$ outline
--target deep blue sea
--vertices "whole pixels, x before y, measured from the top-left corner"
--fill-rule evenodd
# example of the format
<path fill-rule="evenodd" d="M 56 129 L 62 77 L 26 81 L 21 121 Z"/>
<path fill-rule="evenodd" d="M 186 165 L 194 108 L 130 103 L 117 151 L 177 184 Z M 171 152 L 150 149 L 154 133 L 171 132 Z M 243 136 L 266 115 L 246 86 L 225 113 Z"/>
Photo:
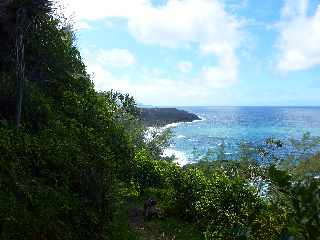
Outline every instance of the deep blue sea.
<path fill-rule="evenodd" d="M 180 163 L 184 164 L 197 161 L 200 157 L 206 154 L 209 148 L 214 151 L 218 149 L 220 144 L 224 142 L 226 154 L 231 157 L 236 154 L 240 143 L 245 142 L 257 145 L 261 144 L 268 138 L 274 138 L 286 141 L 290 138 L 299 139 L 304 133 L 308 132 L 315 136 L 320 136 L 320 107 L 179 107 L 179 108 L 196 114 L 203 120 L 190 123 L 185 123 L 173 124 L 172 130 L 174 134 L 170 147 L 165 151 L 165 155 L 170 155 L 174 154 L 179 159 Z"/>

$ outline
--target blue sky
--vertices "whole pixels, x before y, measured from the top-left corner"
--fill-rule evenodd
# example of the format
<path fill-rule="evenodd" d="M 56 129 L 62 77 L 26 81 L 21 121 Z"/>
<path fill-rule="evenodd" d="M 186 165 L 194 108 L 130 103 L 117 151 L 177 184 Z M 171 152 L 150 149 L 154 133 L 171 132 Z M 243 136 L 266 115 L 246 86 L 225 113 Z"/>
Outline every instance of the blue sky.
<path fill-rule="evenodd" d="M 273 105 L 288 106 L 320 106 L 320 1 L 316 0 L 161 0 L 93 0 L 89 1 L 69 0 L 61 0 L 66 9 L 66 15 L 73 15 L 77 32 L 77 42 L 89 72 L 91 73 L 97 90 L 108 90 L 113 89 L 133 95 L 139 103 L 161 106 L 252 106 Z"/>

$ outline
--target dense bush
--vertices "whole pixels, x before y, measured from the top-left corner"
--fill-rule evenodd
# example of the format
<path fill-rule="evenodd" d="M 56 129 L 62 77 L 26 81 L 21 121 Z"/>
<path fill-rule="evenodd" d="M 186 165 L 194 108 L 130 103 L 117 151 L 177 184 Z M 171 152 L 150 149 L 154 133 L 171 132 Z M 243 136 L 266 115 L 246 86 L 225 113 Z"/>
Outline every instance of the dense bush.
<path fill-rule="evenodd" d="M 117 183 L 131 172 L 133 156 L 141 137 L 134 130 L 141 131 L 133 117 L 137 111 L 133 99 L 118 93 L 96 93 L 74 42 L 74 37 L 70 27 L 64 20 L 49 12 L 37 19 L 33 32 L 25 32 L 24 44 L 25 50 L 25 79 L 23 91 L 22 118 L 21 127 L 16 128 L 13 121 L 15 104 L 12 104 L 11 109 L 0 108 L 0 239 L 99 239 L 108 238 L 108 226 L 113 216 L 114 199 Z M 14 57 L 15 40 L 13 36 L 16 22 L 12 20 L 12 26 L 8 29 L 8 20 L 0 17 L 0 39 L 1 57 L 0 80 L 1 104 L 5 105 L 13 99 L 16 94 L 16 71 Z M 24 8 L 28 11 L 35 11 L 32 4 L 41 4 L 41 1 L 26 1 L 14 0 L 1 5 L 1 12 L 7 8 L 7 14 L 12 14 L 13 20 L 18 9 Z"/>
<path fill-rule="evenodd" d="M 49 127 L 39 131 L 37 135 L 31 134 L 22 129 L 0 128 L 0 187 L 1 191 L 0 202 L 6 204 L 0 204 L 0 230 L 2 239 L 12 239 L 17 234 L 28 239 L 33 239 L 37 236 L 50 236 L 54 239 L 82 239 L 91 238 L 95 235 L 101 235 L 106 223 L 111 220 L 113 186 L 116 178 L 129 170 L 132 147 L 126 139 L 125 132 L 115 125 L 104 123 L 102 128 L 85 126 L 74 120 L 64 121 L 52 121 Z M 65 236 L 66 232 L 71 236 Z"/>
<path fill-rule="evenodd" d="M 197 225 L 207 239 L 277 239 L 280 235 L 282 224 L 273 214 L 275 210 L 270 206 L 266 200 L 259 196 L 258 192 L 245 181 L 238 178 L 230 178 L 227 176 L 219 173 L 208 176 L 203 173 L 203 171 L 194 167 L 182 168 L 177 167 L 174 163 L 163 161 L 156 161 L 149 159 L 145 152 L 140 152 L 136 157 L 137 164 L 136 179 L 142 188 L 147 189 L 151 187 L 154 191 L 142 192 L 142 194 L 150 194 L 159 199 L 160 204 L 167 214 L 175 216 L 179 218 Z"/>

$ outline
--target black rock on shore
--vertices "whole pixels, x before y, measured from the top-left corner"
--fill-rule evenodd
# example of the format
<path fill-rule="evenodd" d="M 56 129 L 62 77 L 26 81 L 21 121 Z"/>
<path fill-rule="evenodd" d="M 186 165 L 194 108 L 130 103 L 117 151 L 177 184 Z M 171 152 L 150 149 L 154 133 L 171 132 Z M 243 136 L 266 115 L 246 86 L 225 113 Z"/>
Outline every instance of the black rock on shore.
<path fill-rule="evenodd" d="M 198 116 L 192 113 L 174 108 L 140 108 L 141 112 L 141 118 L 144 123 L 148 126 L 162 126 L 173 123 L 184 122 L 191 122 L 195 120 L 201 120 Z"/>

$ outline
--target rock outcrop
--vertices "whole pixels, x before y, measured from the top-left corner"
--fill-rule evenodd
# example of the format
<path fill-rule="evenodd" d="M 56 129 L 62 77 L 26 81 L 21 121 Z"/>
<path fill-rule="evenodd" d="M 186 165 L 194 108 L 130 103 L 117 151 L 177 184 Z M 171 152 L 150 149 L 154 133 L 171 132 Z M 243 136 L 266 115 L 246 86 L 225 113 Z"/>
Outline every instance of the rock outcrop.
<path fill-rule="evenodd" d="M 201 120 L 196 114 L 190 113 L 186 111 L 177 109 L 175 108 L 140 108 L 141 112 L 141 118 L 144 123 L 148 126 L 162 126 L 173 123 L 184 122 L 191 122 L 195 120 Z"/>

